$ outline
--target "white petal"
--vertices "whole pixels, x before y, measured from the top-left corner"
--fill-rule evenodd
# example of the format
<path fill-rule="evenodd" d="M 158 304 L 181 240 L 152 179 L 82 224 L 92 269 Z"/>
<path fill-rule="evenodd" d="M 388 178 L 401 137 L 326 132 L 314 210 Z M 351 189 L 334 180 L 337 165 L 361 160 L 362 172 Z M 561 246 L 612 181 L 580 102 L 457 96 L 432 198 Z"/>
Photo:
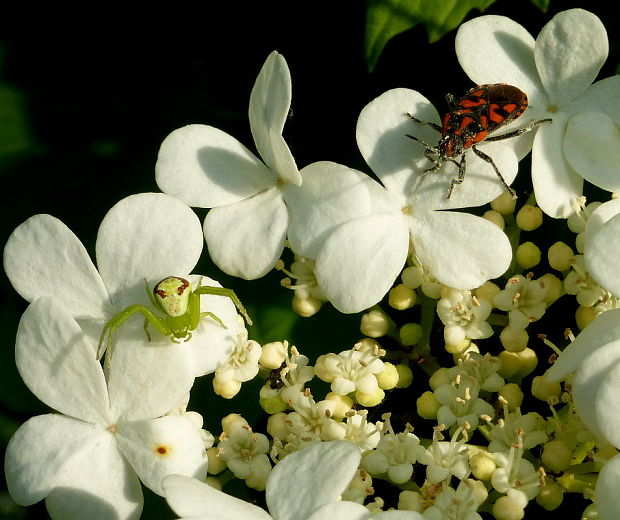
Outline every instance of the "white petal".
<path fill-rule="evenodd" d="M 45 498 L 55 486 L 64 466 L 69 458 L 87 444 L 99 441 L 101 436 L 109 435 L 102 428 L 89 423 L 58 414 L 48 414 L 34 417 L 23 423 L 8 443 L 5 459 L 5 472 L 9 491 L 13 499 L 20 505 L 31 505 Z"/>
<path fill-rule="evenodd" d="M 471 214 L 439 211 L 429 212 L 417 212 L 415 210 L 410 220 L 411 236 L 415 252 L 426 269 L 440 282 L 450 287 L 463 290 L 477 287 L 486 281 L 502 275 L 509 266 L 512 256 L 510 244 L 505 234 L 498 227 L 486 220 Z"/>
<path fill-rule="evenodd" d="M 16 365 L 25 383 L 36 396 L 49 406 L 70 416 L 84 420 L 101 424 L 110 416 L 107 389 L 102 369 L 95 355 L 95 345 L 82 331 L 80 327 L 64 307 L 51 298 L 38 298 L 25 311 L 18 327 L 16 343 Z"/>
<path fill-rule="evenodd" d="M 605 224 L 620 212 L 620 199 L 612 199 L 598 206 L 594 212 L 590 216 L 587 221 L 585 236 L 585 249 L 590 248 L 589 241 L 596 236 L 603 225 Z"/>
<path fill-rule="evenodd" d="M 343 441 L 315 443 L 288 456 L 275 466 L 268 479 L 266 491 L 266 499 L 270 513 L 276 520 L 294 520 L 306 518 L 321 505 L 336 501 L 348 485 L 361 459 L 359 448 L 354 444 Z"/>
<path fill-rule="evenodd" d="M 315 269 L 317 280 L 322 291 L 337 309 L 344 313 L 353 313 L 366 309 L 378 302 L 390 288 L 405 263 L 409 245 L 408 230 L 404 216 L 397 214 L 377 214 L 358 218 L 342 225 L 326 240 L 316 260 Z"/>
<path fill-rule="evenodd" d="M 343 223 L 354 218 L 369 213 L 371 206 L 367 183 L 376 183 L 372 179 L 363 173 L 339 164 L 325 161 L 311 164 L 302 170 L 304 182 L 300 187 L 288 186 L 284 188 L 284 196 L 289 212 L 290 218 L 288 236 L 293 251 L 309 258 L 316 258 L 320 247 L 330 232 Z"/>
<path fill-rule="evenodd" d="M 413 134 L 434 146 L 439 138 L 439 133 L 427 125 L 420 125 L 407 116 L 407 112 L 423 121 L 430 121 L 439 124 L 439 116 L 432 104 L 422 95 L 414 90 L 399 88 L 385 92 L 365 106 L 358 119 L 356 130 L 357 144 L 366 162 L 387 188 L 400 193 L 406 185 L 413 172 L 420 172 L 428 167 L 428 161 L 424 155 L 424 148 L 406 135 Z"/>
<path fill-rule="evenodd" d="M 202 479 L 206 478 L 207 462 L 206 453 L 200 432 L 189 417 L 180 414 L 179 416 L 167 416 L 147 421 L 137 421 L 117 424 L 118 430 L 116 434 L 119 448 L 127 459 L 142 481 L 148 488 L 160 495 L 165 494 L 160 482 L 166 474 L 179 474 Z"/>
<path fill-rule="evenodd" d="M 204 223 L 204 233 L 211 258 L 225 273 L 246 279 L 257 279 L 271 270 L 282 253 L 288 224 L 288 214 L 280 190 L 274 188 L 259 193 L 248 199 L 231 205 L 213 209 L 208 213 Z"/>
<path fill-rule="evenodd" d="M 193 478 L 180 475 L 169 475 L 163 478 L 162 486 L 167 500 L 170 506 L 176 514 L 184 518 L 194 518 L 204 520 L 269 520 L 273 518 L 261 508 L 215 489 L 208 485 Z"/>
<path fill-rule="evenodd" d="M 82 243 L 61 221 L 49 215 L 35 215 L 16 228 L 7 241 L 4 252 L 4 269 L 15 290 L 24 298 L 30 302 L 41 296 L 51 296 L 62 302 L 76 318 L 95 319 L 103 317 L 108 295 L 101 278 Z"/>
<path fill-rule="evenodd" d="M 171 275 L 186 276 L 196 264 L 202 251 L 203 241 L 201 225 L 199 219 L 189 207 L 176 198 L 161 193 L 143 193 L 127 197 L 116 204 L 105 216 L 100 226 L 97 238 L 96 250 L 98 267 L 102 277 L 119 310 L 131 304 L 146 302 L 144 278 L 151 283 L 156 283 L 165 277 Z"/>
<path fill-rule="evenodd" d="M 534 40 L 524 27 L 504 16 L 488 15 L 475 18 L 461 25 L 458 30 L 455 41 L 455 47 L 458 59 L 463 69 L 475 84 L 506 83 L 516 86 L 526 93 L 531 103 L 537 104 L 543 96 L 541 86 L 534 60 Z"/>
<path fill-rule="evenodd" d="M 210 312 L 216 315 L 224 324 L 225 328 L 211 318 L 204 318 L 200 320 L 198 328 L 193 331 L 191 340 L 186 344 L 191 353 L 193 374 L 197 377 L 214 372 L 228 357 L 237 343 L 238 335 L 245 332 L 245 328 L 240 320 L 235 305 L 228 297 L 204 294 L 200 296 L 202 312 Z M 222 287 L 218 282 L 206 276 L 198 276 L 194 275 L 189 278 L 193 286 L 207 286 Z"/>
<path fill-rule="evenodd" d="M 620 339 L 620 309 L 614 309 L 601 314 L 583 330 L 569 346 L 567 346 L 551 368 L 546 372 L 546 376 L 549 381 L 559 381 L 578 368 L 588 356 L 595 354 L 596 350 L 610 343 Z"/>
<path fill-rule="evenodd" d="M 203 125 L 188 125 L 172 132 L 162 143 L 155 168 L 156 182 L 161 190 L 182 200 L 190 206 L 208 208 L 233 203 L 248 197 L 274 184 L 277 177 L 259 159 L 236 139 L 228 134 L 214 127 Z"/>
<path fill-rule="evenodd" d="M 583 180 L 570 166 L 565 160 L 562 147 L 562 142 L 567 118 L 566 114 L 555 113 L 552 124 L 541 126 L 537 131 L 534 141 L 532 153 L 532 178 L 537 204 L 548 215 L 554 218 L 567 218 L 572 212 L 572 202 L 582 194 Z"/>
<path fill-rule="evenodd" d="M 606 30 L 597 15 L 581 9 L 570 9 L 559 13 L 548 23 L 544 26 L 537 38 L 534 51 L 537 68 L 544 86 L 552 101 L 560 106 L 569 102 L 584 92 L 596 77 L 608 54 L 608 42 Z"/>
<path fill-rule="evenodd" d="M 585 401 L 580 399 L 581 406 L 577 409 L 577 398 L 575 398 L 575 406 L 579 413 L 581 409 L 591 407 L 593 402 L 596 410 L 597 426 L 603 437 L 614 446 L 620 446 L 620 402 L 617 395 L 620 389 L 620 343 L 620 339 L 615 344 L 611 344 L 597 353 L 596 360 L 589 358 L 584 367 L 579 369 L 575 382 L 580 384 L 585 371 L 590 371 L 590 362 L 604 367 L 604 371 L 590 372 L 590 378 L 594 378 L 593 384 L 598 387 L 594 401 Z"/>
<path fill-rule="evenodd" d="M 620 279 L 618 265 L 618 256 L 620 252 L 620 215 L 616 215 L 600 227 L 596 232 L 587 227 L 586 240 L 586 247 L 584 252 L 587 269 L 595 280 L 605 288 L 615 295 L 620 297 Z M 615 206 L 618 206 L 617 201 L 613 201 Z"/>
<path fill-rule="evenodd" d="M 608 460 L 599 473 L 595 490 L 595 502 L 597 510 L 601 520 L 610 520 L 620 518 L 620 500 L 618 500 L 618 483 L 620 480 L 620 454 Z"/>
<path fill-rule="evenodd" d="M 590 86 L 587 90 L 566 108 L 571 114 L 575 114 L 588 111 L 604 113 L 611 118 L 618 124 L 620 124 L 620 75 L 615 75 L 596 82 Z"/>
<path fill-rule="evenodd" d="M 607 191 L 615 191 L 620 189 L 620 130 L 613 120 L 605 114 L 596 112 L 583 112 L 576 115 L 569 120 L 563 142 L 563 152 L 571 167 L 584 178 L 593 184 Z"/>
<path fill-rule="evenodd" d="M 409 187 L 406 192 L 414 207 L 430 209 L 455 209 L 482 205 L 493 200 L 502 194 L 505 189 L 498 176 L 491 164 L 477 156 L 471 149 L 466 152 L 466 168 L 464 182 L 456 184 L 449 200 L 447 196 L 452 180 L 457 178 L 459 168 L 451 162 L 447 162 L 437 171 L 419 175 L 414 182 L 415 176 L 410 177 Z M 491 158 L 507 183 L 511 184 L 517 174 L 518 168 L 518 161 L 514 150 L 503 142 L 488 142 L 476 147 Z"/>
<path fill-rule="evenodd" d="M 290 107 L 292 92 L 290 72 L 283 56 L 274 50 L 266 60 L 258 76 L 250 96 L 249 117 L 252 134 L 258 151 L 267 165 L 284 179 L 296 185 L 301 185 L 301 177 L 291 153 L 282 136 L 283 129 Z"/>
<path fill-rule="evenodd" d="M 304 520 L 336 520 L 340 519 L 353 520 L 368 520 L 374 517 L 367 508 L 362 505 L 355 502 L 347 501 L 340 501 L 336 502 L 332 502 L 324 505 L 319 508 Z"/>
<path fill-rule="evenodd" d="M 56 485 L 46 499 L 46 505 L 51 517 L 70 520 L 82 520 L 86 518 L 94 520 L 136 520 L 140 517 L 143 501 L 142 490 L 138 479 L 132 469 L 119 452 L 113 435 L 105 431 L 96 441 L 80 447 L 78 452 L 67 461 L 57 478 Z"/>
<path fill-rule="evenodd" d="M 167 337 L 147 342 L 142 328 L 130 329 L 124 336 L 115 335 L 111 357 L 111 365 L 108 376 L 108 389 L 113 417 L 119 420 L 132 420 L 149 419 L 163 415 L 183 401 L 194 383 L 193 354 L 191 350 L 191 342 L 173 343 Z"/>

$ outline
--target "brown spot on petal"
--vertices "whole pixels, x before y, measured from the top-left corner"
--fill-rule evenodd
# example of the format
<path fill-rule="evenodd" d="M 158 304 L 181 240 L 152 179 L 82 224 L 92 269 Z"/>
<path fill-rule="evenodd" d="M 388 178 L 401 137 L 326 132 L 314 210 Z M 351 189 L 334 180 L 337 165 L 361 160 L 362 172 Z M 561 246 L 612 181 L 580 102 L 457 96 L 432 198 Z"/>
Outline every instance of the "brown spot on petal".
<path fill-rule="evenodd" d="M 157 445 L 154 450 L 157 454 L 158 455 L 163 456 L 167 456 L 170 452 L 171 451 L 170 447 L 163 445 Z"/>

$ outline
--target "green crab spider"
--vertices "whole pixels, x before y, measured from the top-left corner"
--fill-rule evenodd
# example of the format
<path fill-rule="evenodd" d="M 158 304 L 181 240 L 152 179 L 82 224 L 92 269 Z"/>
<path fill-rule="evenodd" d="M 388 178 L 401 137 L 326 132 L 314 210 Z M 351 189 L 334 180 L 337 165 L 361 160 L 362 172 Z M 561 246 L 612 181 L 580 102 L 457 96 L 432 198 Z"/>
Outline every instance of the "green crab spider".
<path fill-rule="evenodd" d="M 104 325 L 98 345 L 97 360 L 101 357 L 104 351 L 110 349 L 113 333 L 131 317 L 139 313 L 144 316 L 144 329 L 149 341 L 151 341 L 148 325 L 153 326 L 161 335 L 169 336 L 172 342 L 188 341 L 203 317 L 209 317 L 226 329 L 226 326 L 218 316 L 211 312 L 200 312 L 200 295 L 205 294 L 229 297 L 250 326 L 252 322 L 245 309 L 233 290 L 220 287 L 198 285 L 197 289 L 192 289 L 189 281 L 183 278 L 174 276 L 168 276 L 156 284 L 151 292 L 145 278 L 146 291 L 150 301 L 157 313 L 144 305 L 138 304 L 130 305 L 111 319 Z"/>

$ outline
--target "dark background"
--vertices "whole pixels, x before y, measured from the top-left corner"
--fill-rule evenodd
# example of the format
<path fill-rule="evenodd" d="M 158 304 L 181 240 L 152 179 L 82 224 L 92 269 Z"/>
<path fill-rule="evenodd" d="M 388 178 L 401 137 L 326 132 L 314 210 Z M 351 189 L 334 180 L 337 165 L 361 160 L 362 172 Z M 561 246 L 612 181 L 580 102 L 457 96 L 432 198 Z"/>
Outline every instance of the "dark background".
<path fill-rule="evenodd" d="M 363 55 L 365 3 L 357 1 L 330 2 L 318 1 L 303 5 L 291 2 L 254 2 L 251 6 L 214 7 L 208 3 L 137 13 L 102 4 L 100 10 L 65 10 L 56 6 L 5 9 L 0 19 L 0 180 L 4 187 L 0 223 L 0 246 L 14 228 L 34 213 L 49 213 L 59 218 L 73 230 L 92 254 L 98 225 L 109 208 L 123 197 L 139 192 L 157 191 L 153 170 L 160 143 L 169 132 L 188 123 L 205 123 L 222 129 L 254 149 L 247 119 L 248 96 L 260 67 L 271 50 L 277 50 L 286 57 L 293 80 L 292 115 L 285 128 L 285 136 L 300 168 L 316 160 L 331 160 L 367 171 L 355 145 L 355 122 L 362 107 L 385 90 L 396 87 L 416 88 L 441 108 L 445 92 L 460 93 L 471 86 L 454 55 L 454 30 L 436 43 L 429 44 L 424 27 L 419 26 L 391 40 L 372 74 L 368 72 Z M 251 334 L 261 341 L 287 338 L 306 352 L 348 349 L 359 333 L 357 317 L 338 317 L 328 308 L 309 320 L 298 320 L 289 311 L 290 294 L 279 286 L 280 275 L 274 273 L 259 281 L 243 283 L 225 276 L 205 259 L 195 271 L 208 274 L 234 289 L 248 305 L 257 325 Z M 18 319 L 25 307 L 2 272 L 0 298 L 0 440 L 3 454 L 9 438 L 23 420 L 47 410 L 23 386 L 14 365 L 13 348 Z M 542 13 L 528 1 L 497 0 L 485 13 L 506 15 L 525 26 L 535 36 L 555 12 L 572 7 L 585 7 L 602 18 L 610 37 L 610 56 L 600 77 L 613 75 L 620 60 L 616 19 L 612 14 L 612 3 L 599 1 L 579 2 L 552 0 L 548 14 Z M 12 507 L 6 495 L 0 495 L 0 518 L 43 518 L 46 514 L 42 503 L 26 510 Z M 144 518 L 173 518 L 160 500 L 148 494 Z M 219 404 L 202 405 L 206 425 L 218 435 Z M 209 391 L 210 378 L 197 383 L 196 395 Z M 245 392 L 247 399 L 255 399 L 255 388 Z M 234 403 L 245 414 L 243 397 Z M 193 395 L 194 409 L 201 409 L 200 404 Z"/>

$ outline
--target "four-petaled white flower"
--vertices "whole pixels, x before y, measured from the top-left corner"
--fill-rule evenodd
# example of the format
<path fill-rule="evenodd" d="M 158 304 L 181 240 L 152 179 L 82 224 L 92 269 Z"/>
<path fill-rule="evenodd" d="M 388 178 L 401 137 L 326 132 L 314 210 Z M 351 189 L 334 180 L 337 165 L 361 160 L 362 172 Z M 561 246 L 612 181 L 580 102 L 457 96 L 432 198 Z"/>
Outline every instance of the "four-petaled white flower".
<path fill-rule="evenodd" d="M 534 133 L 521 137 L 519 156 L 528 152 L 534 137 L 532 152 L 532 178 L 537 203 L 545 213 L 553 217 L 566 218 L 572 213 L 572 202 L 582 194 L 583 178 L 609 192 L 620 189 L 618 170 L 620 147 L 620 76 L 614 76 L 593 83 L 608 55 L 608 43 L 606 31 L 598 16 L 581 9 L 571 9 L 559 13 L 543 27 L 536 40 L 520 25 L 506 17 L 493 15 L 478 17 L 462 25 L 457 32 L 455 47 L 459 61 L 468 76 L 478 84 L 505 82 L 520 88 L 528 95 L 529 109 L 514 125 L 521 126 L 529 121 L 552 118 L 552 124 L 542 124 Z"/>
<path fill-rule="evenodd" d="M 338 174 L 344 167 L 327 162 L 313 163 L 299 171 L 282 133 L 290 108 L 292 90 L 290 72 L 283 56 L 274 50 L 266 60 L 251 92 L 249 106 L 249 121 L 254 142 L 262 161 L 235 138 L 219 129 L 206 125 L 192 124 L 173 131 L 162 143 L 156 166 L 156 181 L 163 192 L 174 195 L 192 207 L 211 208 L 204 222 L 204 234 L 211 258 L 226 273 L 246 279 L 260 278 L 275 266 L 282 253 L 290 224 L 292 236 L 303 235 L 312 223 L 303 212 L 297 216 L 300 199 L 306 198 L 306 190 L 300 190 L 302 177 L 317 178 L 325 206 L 339 208 L 334 199 L 349 196 L 342 183 L 347 181 L 346 177 Z M 339 222 L 338 211 L 346 215 L 349 210 L 344 208 L 330 211 L 334 226 Z"/>
<path fill-rule="evenodd" d="M 167 476 L 163 482 L 167 500 L 174 511 L 184 520 L 304 520 L 332 520 L 339 518 L 354 520 L 424 520 L 420 513 L 408 511 L 390 511 L 373 514 L 361 504 L 340 499 L 357 470 L 361 455 L 358 447 L 345 441 L 318 442 L 291 454 L 278 463 L 269 476 L 266 489 L 266 501 L 269 513 L 259 507 L 226 494 L 194 479 L 177 475 Z"/>
<path fill-rule="evenodd" d="M 491 165 L 474 155 L 469 158 L 467 180 L 455 189 L 450 201 L 446 198 L 450 181 L 457 174 L 455 165 L 448 163 L 434 174 L 423 173 L 429 166 L 423 147 L 406 136 L 414 133 L 428 141 L 433 138 L 432 130 L 411 120 L 405 113 L 410 113 L 422 120 L 439 121 L 439 115 L 429 101 L 416 91 L 405 89 L 394 89 L 384 93 L 367 105 L 360 114 L 356 130 L 358 146 L 367 163 L 380 180 L 382 185 L 359 172 L 349 170 L 341 176 L 349 179 L 347 197 L 340 200 L 350 211 L 349 219 L 336 226 L 331 218 L 332 212 L 317 204 L 322 197 L 317 186 L 315 198 L 308 194 L 299 202 L 297 210 L 314 226 L 306 234 L 304 242 L 291 241 L 295 253 L 316 259 L 315 270 L 318 284 L 325 295 L 339 311 L 348 313 L 362 311 L 381 300 L 403 268 L 412 243 L 414 253 L 426 270 L 439 282 L 458 289 L 471 289 L 502 274 L 510 263 L 511 251 L 507 236 L 489 221 L 464 212 L 449 211 L 483 204 L 499 196 L 503 189 Z M 513 151 L 499 143 L 481 145 L 492 155 L 508 182 L 515 177 L 518 161 Z M 307 181 L 307 190 L 319 180 L 317 175 Z M 343 215 L 346 210 L 339 210 L 338 215 Z"/>
<path fill-rule="evenodd" d="M 140 481 L 156 493 L 163 494 L 161 479 L 170 472 L 202 478 L 206 477 L 207 459 L 200 427 L 192 415 L 182 414 L 164 415 L 184 400 L 193 383 L 192 367 L 187 357 L 175 353 L 182 345 L 170 345 L 164 350 L 143 348 L 132 341 L 119 337 L 107 382 L 100 364 L 94 357 L 96 343 L 83 332 L 78 324 L 62 305 L 47 296 L 35 300 L 24 313 L 17 333 L 16 363 L 23 380 L 33 393 L 51 408 L 60 412 L 32 417 L 20 427 L 10 441 L 6 452 L 5 469 L 9 493 L 18 504 L 29 505 L 44 499 L 51 517 L 67 520 L 88 518 L 127 520 L 140 518 L 143 500 Z"/>
<path fill-rule="evenodd" d="M 125 198 L 112 207 L 100 225 L 96 241 L 97 270 L 79 239 L 59 220 L 49 215 L 35 215 L 17 227 L 8 240 L 4 252 L 4 267 L 9 279 L 18 293 L 30 302 L 41 296 L 49 296 L 60 302 L 96 341 L 93 356 L 104 324 L 122 310 L 133 304 L 151 305 L 145 287 L 145 278 L 150 289 L 166 276 L 173 275 L 189 279 L 193 286 L 202 285 L 220 286 L 214 279 L 189 274 L 198 262 L 204 244 L 199 220 L 190 208 L 175 198 L 163 194 L 143 193 Z M 200 295 L 201 309 L 210 311 L 221 319 L 227 328 L 209 319 L 201 319 L 190 340 L 174 351 L 193 358 L 195 376 L 211 373 L 227 358 L 236 342 L 238 333 L 246 329 L 238 321 L 234 303 L 223 296 Z M 172 346 L 170 339 L 157 333 L 151 335 L 152 342 L 148 342 L 143 327 L 144 320 L 134 316 L 114 333 L 114 344 L 123 337 L 140 341 L 145 349 L 161 350 Z"/>

